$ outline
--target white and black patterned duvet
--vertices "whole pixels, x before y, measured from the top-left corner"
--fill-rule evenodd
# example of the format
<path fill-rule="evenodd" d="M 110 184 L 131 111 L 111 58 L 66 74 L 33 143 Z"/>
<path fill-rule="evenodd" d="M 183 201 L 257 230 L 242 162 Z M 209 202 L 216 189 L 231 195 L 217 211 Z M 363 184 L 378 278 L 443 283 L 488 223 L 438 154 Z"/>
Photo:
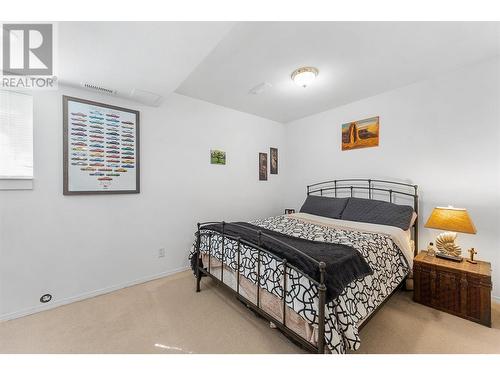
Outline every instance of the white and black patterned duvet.
<path fill-rule="evenodd" d="M 373 274 L 354 281 L 335 299 L 326 305 L 325 314 L 325 341 L 332 353 L 345 353 L 347 349 L 354 350 L 359 349 L 358 323 L 371 314 L 400 283 L 409 272 L 408 262 L 402 252 L 389 235 L 377 233 L 336 228 L 307 221 L 285 215 L 254 221 L 250 223 L 264 228 L 301 238 L 349 245 L 361 253 L 373 271 Z M 305 276 L 287 267 L 287 283 L 286 304 L 312 325 L 317 327 L 318 288 Z M 219 233 L 202 230 L 200 249 L 201 253 L 208 253 L 210 248 L 210 255 L 235 271 L 237 267 L 237 242 L 226 238 L 224 244 L 224 253 L 222 257 L 222 237 Z M 280 298 L 283 298 L 283 265 L 281 261 L 261 252 L 260 274 L 259 286 Z M 240 249 L 240 274 L 256 284 L 258 257 L 256 250 L 243 244 Z"/>

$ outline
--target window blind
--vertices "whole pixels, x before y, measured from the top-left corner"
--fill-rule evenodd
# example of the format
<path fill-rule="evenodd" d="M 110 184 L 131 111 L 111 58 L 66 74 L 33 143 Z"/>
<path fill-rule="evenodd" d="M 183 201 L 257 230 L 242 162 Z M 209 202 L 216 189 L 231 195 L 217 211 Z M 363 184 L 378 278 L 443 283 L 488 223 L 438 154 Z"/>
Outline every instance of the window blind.
<path fill-rule="evenodd" d="M 33 177 L 33 98 L 29 95 L 13 92 L 0 90 L 0 179 L 20 179 Z"/>

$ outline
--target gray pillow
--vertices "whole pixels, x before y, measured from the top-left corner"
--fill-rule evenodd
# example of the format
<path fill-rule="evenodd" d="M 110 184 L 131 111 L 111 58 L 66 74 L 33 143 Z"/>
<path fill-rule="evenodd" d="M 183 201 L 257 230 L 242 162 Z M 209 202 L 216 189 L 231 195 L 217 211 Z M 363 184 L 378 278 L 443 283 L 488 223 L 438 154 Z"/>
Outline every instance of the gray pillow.
<path fill-rule="evenodd" d="M 341 219 L 346 220 L 393 226 L 405 230 L 409 229 L 414 209 L 411 206 L 401 205 L 383 201 L 359 198 L 349 198 L 346 206 L 341 216 Z"/>
<path fill-rule="evenodd" d="M 306 199 L 303 205 L 300 210 L 300 212 L 307 213 L 330 218 L 340 219 L 342 212 L 346 206 L 348 198 L 338 198 L 328 197 L 309 195 Z"/>

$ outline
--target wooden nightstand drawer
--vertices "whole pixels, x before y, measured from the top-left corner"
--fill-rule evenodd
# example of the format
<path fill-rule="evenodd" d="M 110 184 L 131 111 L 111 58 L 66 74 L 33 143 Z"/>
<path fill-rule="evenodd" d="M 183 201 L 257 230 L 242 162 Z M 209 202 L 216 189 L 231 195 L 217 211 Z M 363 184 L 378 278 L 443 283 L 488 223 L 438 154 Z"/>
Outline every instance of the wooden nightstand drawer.
<path fill-rule="evenodd" d="M 455 315 L 474 321 L 487 326 L 491 326 L 491 265 L 486 262 L 479 262 L 475 266 L 465 261 L 457 263 L 429 256 L 425 252 L 421 252 L 414 260 L 414 300 L 418 302 Z"/>

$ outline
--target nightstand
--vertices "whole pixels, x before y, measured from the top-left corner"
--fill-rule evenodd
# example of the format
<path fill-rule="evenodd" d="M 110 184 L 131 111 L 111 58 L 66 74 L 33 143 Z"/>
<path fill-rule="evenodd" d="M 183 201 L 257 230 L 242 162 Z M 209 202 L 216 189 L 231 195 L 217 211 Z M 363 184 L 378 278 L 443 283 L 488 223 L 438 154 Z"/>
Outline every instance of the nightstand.
<path fill-rule="evenodd" d="M 462 262 L 455 262 L 427 255 L 427 251 L 422 251 L 415 257 L 413 266 L 414 282 L 414 301 L 469 320 L 491 327 L 491 266 L 490 262 L 477 261 L 477 264 L 471 264 L 464 259 Z"/>

